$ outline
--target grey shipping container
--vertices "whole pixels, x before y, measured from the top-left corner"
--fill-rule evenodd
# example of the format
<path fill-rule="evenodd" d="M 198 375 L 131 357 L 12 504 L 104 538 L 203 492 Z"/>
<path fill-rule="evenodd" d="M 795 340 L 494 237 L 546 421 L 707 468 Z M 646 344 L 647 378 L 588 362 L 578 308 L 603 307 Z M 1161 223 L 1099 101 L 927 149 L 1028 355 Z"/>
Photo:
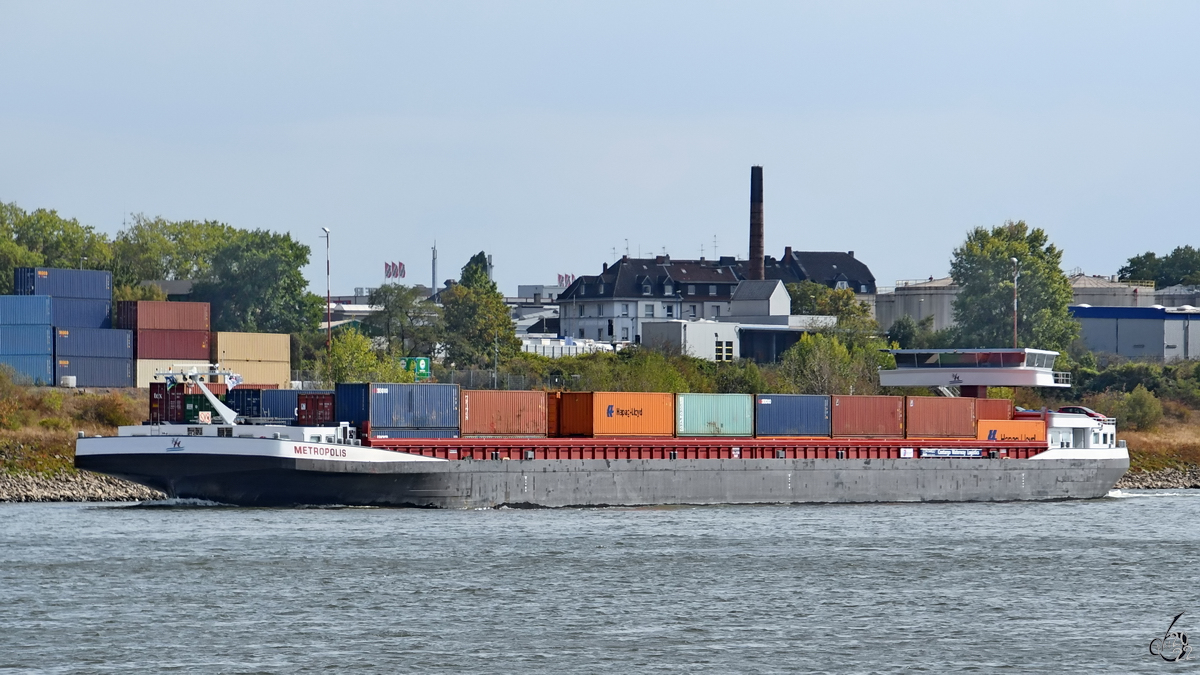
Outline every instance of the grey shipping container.
<path fill-rule="evenodd" d="M 298 398 L 301 393 L 334 393 L 330 390 L 307 390 L 285 389 L 265 389 L 261 390 L 260 404 L 260 417 L 291 419 L 297 418 Z"/>
<path fill-rule="evenodd" d="M 10 326 L 0 325 L 0 355 L 24 355 L 53 356 L 54 343 L 52 328 L 48 325 L 16 325 Z"/>
<path fill-rule="evenodd" d="M 83 357 L 133 359 L 133 331 L 112 329 L 70 328 L 57 327 L 54 332 L 54 346 L 56 358 L 69 357 Z"/>
<path fill-rule="evenodd" d="M 33 384 L 45 386 L 54 384 L 54 361 L 52 356 L 8 355 L 0 355 L 0 366 L 6 366 L 12 370 L 16 382 L 23 384 Z"/>
<path fill-rule="evenodd" d="M 0 325 L 52 325 L 53 320 L 52 309 L 52 300 L 49 296 L 41 295 L 30 295 L 26 296 L 12 295 L 10 296 L 0 296 Z"/>
<path fill-rule="evenodd" d="M 347 383 L 336 385 L 336 421 L 345 421 L 362 429 L 365 423 L 372 427 L 389 428 L 446 429 L 459 427 L 459 386 L 452 384 Z"/>
<path fill-rule="evenodd" d="M 441 429 L 385 428 L 371 427 L 369 438 L 378 439 L 441 438 L 460 438 L 459 429 Z"/>
<path fill-rule="evenodd" d="M 79 357 L 55 358 L 55 382 L 59 382 L 63 376 L 76 376 L 76 387 L 134 387 L 134 368 L 132 359 Z"/>
<path fill-rule="evenodd" d="M 14 269 L 14 295 L 47 295 L 51 297 L 97 299 L 112 301 L 112 272 L 105 271 L 50 268 L 26 268 Z"/>
<path fill-rule="evenodd" d="M 103 300 L 71 298 L 52 298 L 52 324 L 56 327 L 111 329 L 111 301 Z"/>
<path fill-rule="evenodd" d="M 817 437 L 827 437 L 831 435 L 831 420 L 830 397 L 822 395 L 809 395 L 761 394 L 756 397 L 756 437 L 810 436 Z"/>

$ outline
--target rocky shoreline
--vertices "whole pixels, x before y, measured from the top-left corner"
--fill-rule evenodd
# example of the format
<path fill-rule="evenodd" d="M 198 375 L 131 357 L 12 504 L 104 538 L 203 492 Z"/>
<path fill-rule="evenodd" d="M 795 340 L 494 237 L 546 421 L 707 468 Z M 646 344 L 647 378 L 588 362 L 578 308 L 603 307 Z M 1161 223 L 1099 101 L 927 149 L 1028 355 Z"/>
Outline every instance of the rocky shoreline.
<path fill-rule="evenodd" d="M 1200 467 L 1191 466 L 1183 470 L 1171 468 L 1150 472 L 1127 472 L 1114 486 L 1118 489 L 1193 489 L 1200 488 Z"/>
<path fill-rule="evenodd" d="M 0 502 L 122 502 L 156 500 L 166 498 L 163 493 L 124 480 L 85 471 L 65 472 L 49 476 L 28 474 L 0 474 Z"/>

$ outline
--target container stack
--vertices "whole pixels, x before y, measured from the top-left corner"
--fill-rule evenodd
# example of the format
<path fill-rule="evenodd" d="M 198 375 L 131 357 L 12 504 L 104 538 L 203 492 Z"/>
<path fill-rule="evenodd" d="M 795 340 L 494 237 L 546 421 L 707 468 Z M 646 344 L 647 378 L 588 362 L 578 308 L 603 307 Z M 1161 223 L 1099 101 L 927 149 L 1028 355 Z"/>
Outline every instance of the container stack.
<path fill-rule="evenodd" d="M 223 369 L 236 373 L 241 376 L 243 382 L 252 384 L 273 385 L 281 389 L 289 388 L 291 377 L 290 348 L 290 334 L 213 332 L 211 342 L 211 359 Z"/>
<path fill-rule="evenodd" d="M 673 436 L 675 431 L 675 394 L 665 393 L 595 392 L 564 392 L 558 395 L 558 435 L 565 437 L 666 436 Z"/>
<path fill-rule="evenodd" d="M 460 394 L 458 385 L 447 384 L 352 383 L 336 384 L 335 403 L 336 420 L 356 427 L 363 438 L 379 439 L 402 438 L 459 438 L 459 412 Z"/>
<path fill-rule="evenodd" d="M 461 395 L 460 411 L 462 436 L 480 438 L 542 438 L 548 435 L 547 393 L 538 391 L 462 390 Z"/>
<path fill-rule="evenodd" d="M 36 384 L 90 387 L 133 387 L 132 335 L 127 331 L 112 328 L 112 274 L 106 271 L 47 268 L 17 268 L 14 272 L 14 295 L 0 300 L 0 360 L 14 368 L 21 377 Z"/>
<path fill-rule="evenodd" d="M 213 413 L 211 404 L 197 385 L 188 383 L 180 383 L 170 386 L 164 382 L 151 382 L 149 386 L 150 392 L 150 422 L 155 423 L 198 423 L 199 412 L 206 410 Z M 219 400 L 226 396 L 226 385 L 218 383 L 205 385 Z M 215 413 L 212 418 L 217 419 Z"/>
<path fill-rule="evenodd" d="M 124 301 L 118 303 L 116 317 L 118 327 L 132 331 L 134 336 L 134 349 L 136 357 L 136 387 L 147 387 L 154 381 L 156 372 L 170 370 L 181 371 L 194 367 L 198 370 L 209 370 L 209 344 L 210 312 L 208 303 L 155 301 Z"/>

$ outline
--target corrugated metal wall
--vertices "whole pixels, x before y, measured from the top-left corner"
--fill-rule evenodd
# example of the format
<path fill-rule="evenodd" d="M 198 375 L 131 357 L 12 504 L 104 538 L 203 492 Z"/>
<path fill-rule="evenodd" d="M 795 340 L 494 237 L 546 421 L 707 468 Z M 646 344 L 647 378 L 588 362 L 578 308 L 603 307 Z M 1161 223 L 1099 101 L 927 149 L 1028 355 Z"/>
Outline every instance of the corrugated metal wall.
<path fill-rule="evenodd" d="M 760 394 L 756 400 L 756 435 L 760 437 L 827 437 L 831 435 L 831 397 L 822 395 Z"/>
<path fill-rule="evenodd" d="M 675 398 L 675 436 L 740 436 L 751 437 L 754 433 L 754 397 L 748 394 L 679 393 Z"/>

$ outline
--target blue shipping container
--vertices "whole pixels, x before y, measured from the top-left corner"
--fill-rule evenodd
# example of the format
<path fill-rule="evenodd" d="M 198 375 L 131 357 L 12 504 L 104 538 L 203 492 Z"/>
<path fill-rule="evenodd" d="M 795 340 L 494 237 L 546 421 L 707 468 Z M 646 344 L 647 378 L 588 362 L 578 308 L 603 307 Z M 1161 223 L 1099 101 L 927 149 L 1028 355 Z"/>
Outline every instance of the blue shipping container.
<path fill-rule="evenodd" d="M 14 269 L 14 295 L 45 295 L 57 298 L 77 298 L 107 300 L 112 301 L 112 272 L 105 271 L 47 268 L 26 268 Z"/>
<path fill-rule="evenodd" d="M 16 325 L 12 326 L 0 325 L 0 354 L 7 355 L 24 355 L 53 356 L 53 332 L 51 327 L 47 325 Z"/>
<path fill-rule="evenodd" d="M 459 438 L 459 429 L 423 429 L 401 428 L 380 428 L 372 427 L 370 431 L 370 438 L 381 439 L 431 438 Z"/>
<path fill-rule="evenodd" d="M 55 327 L 62 328 L 86 328 L 111 329 L 111 301 L 103 300 L 68 298 L 54 298 L 52 304 L 52 322 Z"/>
<path fill-rule="evenodd" d="M 56 358 L 54 362 L 55 370 L 55 382 L 61 382 L 62 376 L 76 376 L 76 387 L 134 387 L 134 363 L 132 359 L 80 357 Z"/>
<path fill-rule="evenodd" d="M 225 401 L 227 406 L 239 414 L 248 417 L 262 417 L 261 410 L 261 404 L 262 398 L 260 393 L 264 390 L 235 388 L 227 392 Z"/>
<path fill-rule="evenodd" d="M 6 355 L 0 355 L 0 366 L 6 366 L 14 371 L 15 381 L 22 384 L 32 384 L 47 386 L 54 384 L 54 361 L 52 356 Z"/>
<path fill-rule="evenodd" d="M 55 357 L 87 357 L 133 359 L 133 332 L 127 330 L 57 327 L 54 332 Z"/>
<path fill-rule="evenodd" d="M 0 325 L 51 325 L 53 320 L 52 311 L 52 300 L 49 296 L 39 295 L 22 296 L 13 295 L 9 296 L 0 296 Z"/>
<path fill-rule="evenodd" d="M 756 437 L 806 436 L 831 436 L 830 397 L 821 395 L 801 395 L 761 394 L 756 396 Z"/>
<path fill-rule="evenodd" d="M 328 394 L 334 392 L 330 390 L 307 390 L 285 389 L 266 389 L 261 391 L 261 417 L 289 419 L 297 418 L 298 398 L 300 394 Z"/>
<path fill-rule="evenodd" d="M 338 422 L 344 421 L 361 428 L 364 422 L 368 422 L 372 428 L 455 429 L 459 427 L 459 386 L 452 384 L 349 383 L 336 385 L 335 418 Z"/>

